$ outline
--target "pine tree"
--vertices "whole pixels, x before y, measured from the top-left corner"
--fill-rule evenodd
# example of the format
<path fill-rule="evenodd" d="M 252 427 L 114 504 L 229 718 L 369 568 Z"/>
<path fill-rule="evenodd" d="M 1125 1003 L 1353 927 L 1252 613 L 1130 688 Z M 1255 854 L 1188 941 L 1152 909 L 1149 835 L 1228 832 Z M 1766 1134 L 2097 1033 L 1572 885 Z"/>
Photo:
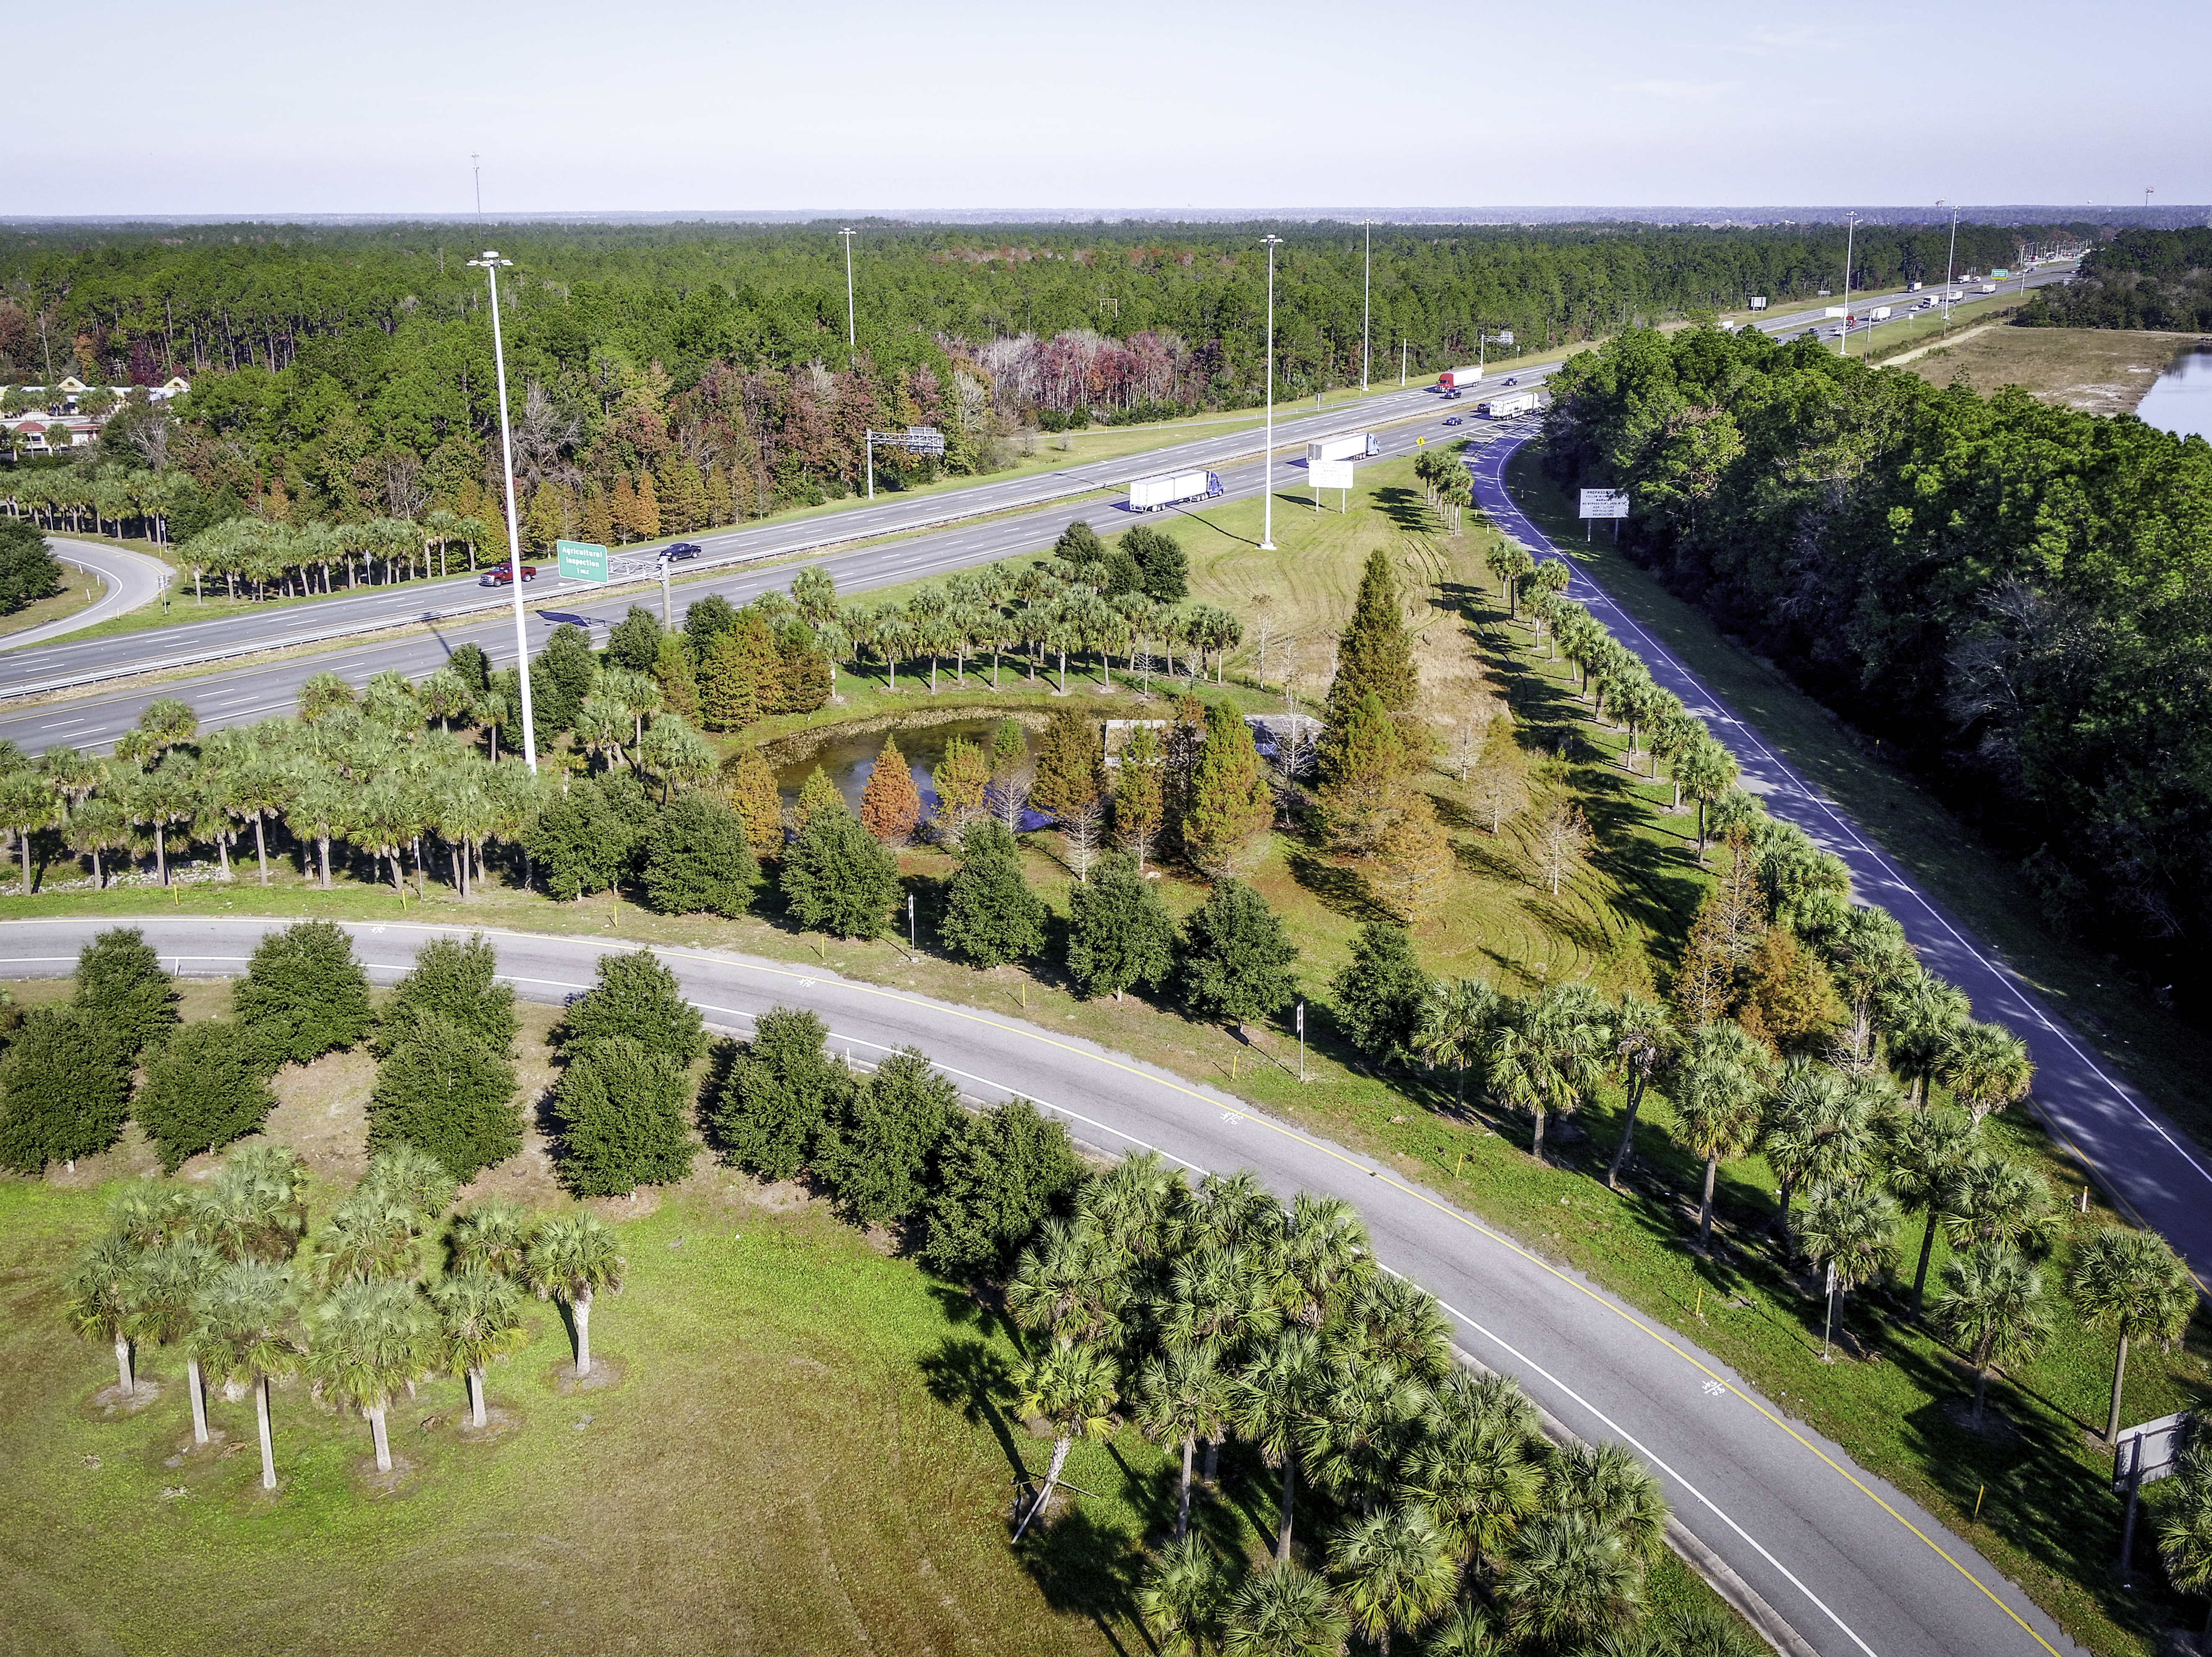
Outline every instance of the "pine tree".
<path fill-rule="evenodd" d="M 745 837 L 756 859 L 770 859 L 781 850 L 783 841 L 782 811 L 780 794 L 773 772 L 757 748 L 747 747 L 723 760 L 719 780 L 723 794 L 744 826 Z"/>
<path fill-rule="evenodd" d="M 1367 694 L 1376 695 L 1386 712 L 1396 713 L 1411 708 L 1419 690 L 1410 640 L 1401 613 L 1399 592 L 1386 554 L 1380 548 L 1370 554 L 1352 619 L 1340 641 L 1338 671 L 1329 693 L 1329 723 L 1334 724 Z"/>
<path fill-rule="evenodd" d="M 1411 1063 L 1431 984 L 1415 956 L 1410 935 L 1403 926 L 1370 921 L 1361 928 L 1346 965 L 1331 980 L 1334 1021 L 1358 1051 L 1383 1063 Z"/>
<path fill-rule="evenodd" d="M 563 1186 L 577 1196 L 625 1195 L 641 1185 L 671 1184 L 684 1177 L 696 1152 L 689 1127 L 693 1089 L 685 1065 L 628 1037 L 617 1036 L 593 1043 L 568 1061 L 556 1088 L 555 1105 L 561 1128 L 561 1152 L 556 1170 Z"/>
<path fill-rule="evenodd" d="M 864 788 L 860 804 L 860 822 L 870 835 L 887 846 L 902 845 L 910 838 L 921 821 L 921 800 L 908 763 L 893 737 L 887 737 Z"/>
<path fill-rule="evenodd" d="M 896 859 L 842 807 L 816 810 L 784 854 L 780 884 L 791 913 L 804 926 L 848 938 L 873 938 L 884 933 L 900 888 Z"/>
<path fill-rule="evenodd" d="M 660 689 L 664 708 L 690 721 L 697 721 L 699 715 L 699 690 L 692 656 L 682 634 L 668 634 L 659 639 L 651 671 Z"/>
<path fill-rule="evenodd" d="M 707 730 L 716 731 L 736 730 L 753 722 L 761 713 L 754 692 L 755 680 L 742 632 L 733 628 L 715 634 L 707 647 L 698 670 L 697 686 L 700 715 Z"/>
<path fill-rule="evenodd" d="M 634 513 L 634 522 L 639 539 L 653 539 L 663 534 L 662 513 L 653 477 L 649 471 L 641 470 L 637 483 Z"/>
<path fill-rule="evenodd" d="M 1139 525 L 1120 537 L 1120 549 L 1134 561 L 1139 572 L 1139 588 L 1148 596 L 1163 605 L 1178 603 L 1188 596 L 1188 558 L 1176 540 L 1164 531 Z"/>
<path fill-rule="evenodd" d="M 1075 709 L 1062 709 L 1054 712 L 1042 742 L 1030 799 L 1036 809 L 1058 817 L 1068 816 L 1100 799 L 1106 789 L 1099 726 Z"/>
<path fill-rule="evenodd" d="M 1176 932 L 1173 921 L 1153 887 L 1146 881 L 1132 857 L 1110 853 L 1100 860 L 1088 881 L 1070 888 L 1067 968 L 1079 993 L 1089 998 L 1111 993 L 1118 1001 L 1127 989 L 1141 985 L 1157 991 L 1175 969 Z"/>
<path fill-rule="evenodd" d="M 1332 842 L 1340 849 L 1364 854 L 1372 850 L 1396 804 L 1400 785 L 1410 766 L 1400 731 L 1379 696 L 1370 691 L 1333 713 L 1316 753 L 1322 784 L 1318 793 Z"/>
<path fill-rule="evenodd" d="M 973 966 L 986 969 L 1037 954 L 1043 947 L 1046 905 L 1027 885 L 1016 841 L 1002 826 L 987 818 L 975 822 L 964 835 L 959 855 L 960 866 L 946 883 L 944 914 L 939 927 L 939 935 L 953 952 Z"/>
<path fill-rule="evenodd" d="M 517 1098 L 517 1072 L 504 1052 L 459 1022 L 416 1008 L 380 1065 L 369 1106 L 368 1144 L 372 1150 L 402 1143 L 435 1156 L 457 1181 L 466 1182 L 482 1170 L 518 1154 L 523 1143 Z"/>
<path fill-rule="evenodd" d="M 849 809 L 842 795 L 822 766 L 817 765 L 805 779 L 798 794 L 793 811 L 795 830 L 803 833 L 817 816 L 825 812 L 848 813 Z"/>
<path fill-rule="evenodd" d="M 1151 725 L 1139 725 L 1133 731 L 1122 752 L 1116 776 L 1114 804 L 1114 829 L 1141 870 L 1164 824 L 1164 806 L 1160 749 L 1157 733 Z"/>
<path fill-rule="evenodd" d="M 1279 920 L 1255 890 L 1235 880 L 1223 880 L 1215 885 L 1206 904 L 1191 913 L 1184 923 L 1183 986 L 1193 1012 L 1242 1027 L 1285 1005 L 1296 994 L 1296 985 L 1289 969 L 1299 953 L 1285 935 Z"/>
<path fill-rule="evenodd" d="M 1249 726 L 1231 705 L 1220 702 L 1208 711 L 1206 743 L 1198 756 L 1190 782 L 1188 803 L 1180 826 L 1182 843 L 1191 863 L 1211 878 L 1219 878 L 1241 870 L 1253 860 L 1274 817 L 1273 792 Z"/>
<path fill-rule="evenodd" d="M 617 537 L 615 519 L 607 494 L 595 483 L 586 483 L 579 511 L 579 528 L 580 538 L 594 545 L 609 546 L 617 544 Z"/>
<path fill-rule="evenodd" d="M 155 1145 L 166 1172 L 173 1174 L 189 1156 L 221 1147 L 258 1129 L 277 1102 L 237 1025 L 228 1021 L 212 1020 L 182 1027 L 146 1065 L 146 1080 L 132 1102 L 131 1114 Z"/>

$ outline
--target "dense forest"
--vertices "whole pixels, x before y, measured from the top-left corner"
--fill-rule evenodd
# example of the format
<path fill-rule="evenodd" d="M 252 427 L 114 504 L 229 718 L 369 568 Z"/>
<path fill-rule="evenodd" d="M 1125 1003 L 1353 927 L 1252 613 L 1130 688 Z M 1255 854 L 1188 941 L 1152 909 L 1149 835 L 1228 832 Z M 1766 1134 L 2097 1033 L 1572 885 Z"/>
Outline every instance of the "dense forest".
<path fill-rule="evenodd" d="M 977 473 L 1008 463 L 1010 434 L 1036 419 L 1140 418 L 1202 406 L 1252 406 L 1263 385 L 1267 264 L 1260 237 L 1277 233 L 1277 387 L 1285 398 L 1361 379 L 1363 231 L 1350 225 L 949 228 L 868 224 L 854 242 L 856 347 L 848 346 L 842 244 L 831 226 L 195 228 L 0 236 L 0 384 L 49 384 L 68 372 L 98 384 L 155 385 L 181 373 L 193 386 L 177 410 L 125 410 L 109 440 L 71 464 L 176 470 L 192 487 L 164 507 L 174 539 L 241 513 L 290 523 L 416 518 L 431 505 L 495 519 L 496 416 L 485 280 L 466 260 L 486 240 L 514 261 L 501 293 L 520 487 L 538 531 L 635 539 L 851 493 L 860 479 L 864 429 L 931 422 L 948 437 L 942 461 L 885 457 L 878 465 Z M 1832 227 L 1724 230 L 1605 225 L 1538 228 L 1376 228 L 1370 336 L 1375 377 L 1386 379 L 1400 351 L 1424 374 L 1474 355 L 1477 332 L 1511 330 L 1522 351 L 1608 334 L 1633 322 L 1842 287 L 1844 240 Z M 1854 246 L 1854 287 L 1941 276 L 1949 253 L 1947 227 L 1864 229 Z M 2002 264 L 2042 229 L 1960 226 L 1960 265 Z"/>
<path fill-rule="evenodd" d="M 2142 425 L 2045 405 L 2010 389 L 1990 398 L 1836 356 L 1814 344 L 1701 330 L 1632 332 L 1565 365 L 1547 423 L 1547 465 L 1563 483 L 1626 486 L 1636 501 L 1622 541 L 1632 554 L 1784 665 L 1808 689 L 1909 756 L 1990 837 L 2021 857 L 2059 924 L 2125 948 L 2176 979 L 2203 980 L 2202 947 L 2212 931 L 2212 730 L 2203 718 L 2212 669 L 2212 447 Z"/>
<path fill-rule="evenodd" d="M 2212 331 L 2212 228 L 2172 231 L 2132 229 L 2090 251 L 2076 279 L 2063 287 L 2043 288 L 2033 294 L 2017 321 L 2024 326 L 2086 327 L 2172 331 Z"/>

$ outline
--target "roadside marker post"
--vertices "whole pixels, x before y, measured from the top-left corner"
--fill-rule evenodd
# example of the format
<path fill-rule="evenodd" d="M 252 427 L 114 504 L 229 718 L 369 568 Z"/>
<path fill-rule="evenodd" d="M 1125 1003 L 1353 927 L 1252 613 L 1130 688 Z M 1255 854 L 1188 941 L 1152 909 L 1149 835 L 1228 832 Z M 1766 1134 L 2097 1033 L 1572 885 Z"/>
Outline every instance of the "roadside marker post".
<path fill-rule="evenodd" d="M 1305 1017 L 1305 1004 L 1302 1000 L 1297 1005 L 1296 1017 L 1296 1025 L 1300 1044 L 1300 1078 L 1302 1084 L 1307 1080 L 1306 1057 Z"/>

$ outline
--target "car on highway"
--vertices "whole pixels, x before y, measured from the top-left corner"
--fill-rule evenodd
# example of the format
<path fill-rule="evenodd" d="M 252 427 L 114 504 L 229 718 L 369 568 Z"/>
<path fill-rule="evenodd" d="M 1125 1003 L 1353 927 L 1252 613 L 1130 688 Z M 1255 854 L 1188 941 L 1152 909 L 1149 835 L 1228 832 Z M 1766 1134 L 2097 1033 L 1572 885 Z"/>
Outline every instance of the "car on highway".
<path fill-rule="evenodd" d="M 1508 377 L 1504 383 L 1506 386 L 1510 387 L 1517 385 L 1517 377 Z"/>
<path fill-rule="evenodd" d="M 702 555 L 703 549 L 697 544 L 686 542 L 678 542 L 672 544 L 665 549 L 665 556 L 672 561 L 693 559 Z"/>
<path fill-rule="evenodd" d="M 511 585 L 514 579 L 514 569 L 508 565 L 501 564 L 486 571 L 480 578 L 479 585 L 483 586 L 495 586 Z M 521 578 L 526 583 L 535 580 L 537 567 L 524 564 L 520 568 Z"/>
<path fill-rule="evenodd" d="M 1445 418 L 1442 423 L 1449 427 L 1456 427 L 1463 424 L 1463 416 L 1455 415 Z"/>

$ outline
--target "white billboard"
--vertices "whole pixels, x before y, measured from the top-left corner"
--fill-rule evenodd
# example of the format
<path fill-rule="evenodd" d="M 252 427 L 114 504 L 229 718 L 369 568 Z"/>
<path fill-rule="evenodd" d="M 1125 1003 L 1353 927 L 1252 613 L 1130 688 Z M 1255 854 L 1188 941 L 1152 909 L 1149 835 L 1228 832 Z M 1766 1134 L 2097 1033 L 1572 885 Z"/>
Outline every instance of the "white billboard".
<path fill-rule="evenodd" d="M 1350 459 L 1339 460 L 1316 460 L 1309 462 L 1309 483 L 1318 489 L 1347 489 L 1354 485 L 1355 465 Z"/>
<path fill-rule="evenodd" d="M 1586 519 L 1626 519 L 1629 512 L 1629 495 L 1623 490 L 1584 489 L 1580 491 L 1580 517 Z"/>

